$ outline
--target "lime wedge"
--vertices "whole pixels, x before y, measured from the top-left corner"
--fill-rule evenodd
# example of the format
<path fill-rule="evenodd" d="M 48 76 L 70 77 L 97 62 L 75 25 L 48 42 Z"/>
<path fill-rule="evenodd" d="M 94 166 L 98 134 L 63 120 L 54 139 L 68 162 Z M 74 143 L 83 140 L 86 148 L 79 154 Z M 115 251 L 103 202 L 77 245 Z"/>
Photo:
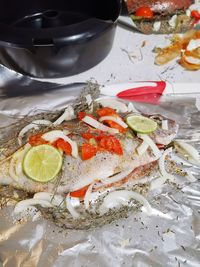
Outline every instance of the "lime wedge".
<path fill-rule="evenodd" d="M 126 118 L 126 121 L 130 128 L 134 130 L 134 131 L 138 133 L 147 134 L 152 132 L 156 130 L 157 126 L 157 122 L 156 122 L 153 120 L 143 116 L 137 115 L 131 115 Z"/>
<path fill-rule="evenodd" d="M 62 165 L 62 160 L 63 162 L 62 156 L 59 151 L 55 148 L 49 145 L 43 144 L 44 145 L 39 145 L 31 148 L 26 154 L 24 158 L 23 165 L 23 169 L 26 175 L 30 178 L 35 181 L 44 183 L 50 181 L 55 178 L 61 169 Z"/>

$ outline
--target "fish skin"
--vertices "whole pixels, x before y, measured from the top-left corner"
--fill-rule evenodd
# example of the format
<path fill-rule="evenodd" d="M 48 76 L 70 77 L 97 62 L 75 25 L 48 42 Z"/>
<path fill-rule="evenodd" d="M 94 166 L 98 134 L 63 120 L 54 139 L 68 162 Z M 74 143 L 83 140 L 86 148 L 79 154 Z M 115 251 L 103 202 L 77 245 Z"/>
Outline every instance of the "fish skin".
<path fill-rule="evenodd" d="M 174 139 L 176 136 L 178 132 L 179 126 L 175 121 L 168 119 L 158 114 L 156 115 L 150 116 L 150 118 L 156 120 L 158 124 L 158 126 L 156 130 L 152 133 L 151 132 L 150 136 L 155 143 L 158 144 L 167 145 L 171 143 Z M 163 120 L 167 120 L 168 122 L 168 130 L 163 130 L 161 126 Z"/>
<path fill-rule="evenodd" d="M 107 152 L 99 152 L 92 158 L 83 162 L 80 157 L 76 158 L 64 154 L 64 161 L 61 173 L 53 180 L 47 183 L 42 183 L 36 182 L 28 178 L 24 174 L 19 177 L 11 177 L 9 170 L 9 166 L 15 155 L 13 155 L 1 164 L 0 165 L 0 185 L 5 177 L 8 184 L 11 181 L 10 185 L 16 188 L 29 192 L 47 192 L 54 193 L 55 191 L 60 194 L 66 194 L 69 192 L 75 191 L 93 182 L 93 181 L 103 179 L 113 175 L 121 171 L 131 168 L 135 169 L 143 166 L 157 160 L 157 159 L 149 148 L 143 155 L 139 156 L 136 151 L 136 149 L 142 142 L 138 137 L 130 138 L 123 135 L 118 135 L 117 137 L 121 142 L 123 149 L 123 155 L 118 155 Z M 178 128 L 177 124 L 170 120 L 169 127 L 169 131 L 164 133 L 160 127 L 156 131 L 156 132 L 150 136 L 155 140 L 159 141 L 160 144 L 167 144 L 171 142 L 175 136 Z M 80 145 L 83 141 L 77 131 L 77 124 L 74 133 L 75 132 L 73 139 L 79 143 Z M 71 124 L 70 129 L 73 132 L 73 127 Z M 85 123 L 83 128 L 85 131 Z M 81 131 L 81 126 L 78 130 Z M 18 149 L 16 153 L 20 152 Z M 66 123 L 65 128 L 66 130 Z"/>
<path fill-rule="evenodd" d="M 99 152 L 92 158 L 88 160 L 83 161 L 80 157 L 76 158 L 66 155 L 64 157 L 63 170 L 59 177 L 53 181 L 46 183 L 39 183 L 27 178 L 25 174 L 19 178 L 12 178 L 12 186 L 26 191 L 33 192 L 52 192 L 56 189 L 57 193 L 61 194 L 66 193 L 77 190 L 91 183 L 96 180 L 104 179 L 126 169 L 130 167 L 134 169 L 138 167 L 149 163 L 158 159 L 152 154 L 150 150 L 145 153 L 141 156 L 137 155 L 136 148 L 142 143 L 138 138 L 132 139 L 125 137 L 121 137 L 120 140 L 122 144 L 123 148 L 123 155 L 119 155 L 113 154 L 109 152 Z M 10 178 L 9 170 L 9 166 L 13 157 L 5 164 L 0 165 L 0 180 L 4 177 Z M 56 182 L 59 178 L 59 186 L 56 188 Z"/>

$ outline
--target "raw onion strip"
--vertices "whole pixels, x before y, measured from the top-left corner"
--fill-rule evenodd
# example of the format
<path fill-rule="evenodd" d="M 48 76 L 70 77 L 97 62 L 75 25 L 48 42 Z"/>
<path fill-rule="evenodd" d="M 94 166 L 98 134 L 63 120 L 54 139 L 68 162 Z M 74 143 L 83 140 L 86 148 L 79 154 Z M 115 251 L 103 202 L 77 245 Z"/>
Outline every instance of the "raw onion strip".
<path fill-rule="evenodd" d="M 132 168 L 130 169 L 128 169 L 117 174 L 112 177 L 108 178 L 110 177 L 101 180 L 101 182 L 105 185 L 114 183 L 122 180 L 130 174 L 133 170 Z"/>
<path fill-rule="evenodd" d="M 84 205 L 86 210 L 88 210 L 89 209 L 90 199 L 92 192 L 93 187 L 95 183 L 94 181 L 88 188 L 85 195 L 84 200 Z"/>
<path fill-rule="evenodd" d="M 168 121 L 169 120 L 162 120 L 162 129 L 167 131 L 168 129 L 169 131 Z"/>
<path fill-rule="evenodd" d="M 137 201 L 143 205 L 148 214 L 152 214 L 152 210 L 151 206 L 145 197 L 144 197 L 140 194 L 136 192 L 124 190 L 117 190 L 119 191 L 114 191 L 109 193 L 104 199 L 102 204 L 100 205 L 99 210 L 101 216 L 111 209 L 124 205 L 128 206 L 129 204 L 130 199 L 133 199 Z"/>
<path fill-rule="evenodd" d="M 128 109 L 125 103 L 119 101 L 111 98 L 102 98 L 104 99 L 100 99 L 96 101 L 101 104 L 104 107 L 109 107 L 114 109 L 118 112 L 120 112 L 124 113 L 128 112 Z"/>
<path fill-rule="evenodd" d="M 53 142 L 60 138 L 62 138 L 62 139 L 70 144 L 72 149 L 72 156 L 75 158 L 79 157 L 78 156 L 78 147 L 76 142 L 72 140 L 67 136 L 65 135 L 69 132 L 64 132 L 60 130 L 55 130 L 48 132 L 42 135 L 42 138 L 47 141 L 49 142 Z"/>
<path fill-rule="evenodd" d="M 24 175 L 22 165 L 23 159 L 27 151 L 30 149 L 31 145 L 27 143 L 24 147 L 24 148 L 18 156 L 17 159 L 15 166 L 15 171 L 17 176 L 19 177 L 23 177 L 28 178 Z"/>
<path fill-rule="evenodd" d="M 35 193 L 33 199 L 37 199 L 49 201 L 52 205 L 59 207 L 59 206 L 63 206 L 64 205 L 60 205 L 64 203 L 63 201 L 64 199 L 63 197 L 59 195 L 55 195 L 51 193 L 45 192 L 37 192 L 39 193 Z"/>
<path fill-rule="evenodd" d="M 16 159 L 12 158 L 9 165 L 9 173 L 10 177 L 16 181 L 18 178 L 18 177 L 15 171 L 15 160 Z"/>
<path fill-rule="evenodd" d="M 74 109 L 70 104 L 65 110 L 63 114 L 58 118 L 57 119 L 57 120 L 53 122 L 54 127 L 55 126 L 60 125 L 63 121 L 67 121 L 71 120 L 75 118 Z"/>
<path fill-rule="evenodd" d="M 106 121 L 104 120 L 109 120 L 114 122 L 118 124 L 122 127 L 126 129 L 128 126 L 127 125 L 121 118 L 112 116 L 103 116 L 98 120 L 101 122 Z"/>
<path fill-rule="evenodd" d="M 35 199 L 31 198 L 33 199 L 29 199 L 23 200 L 21 201 L 16 204 L 14 209 L 14 213 L 20 213 L 26 209 L 33 206 L 37 205 L 41 205 L 39 206 L 50 208 L 48 207 L 53 207 L 53 205 L 48 201 L 39 199 Z"/>
<path fill-rule="evenodd" d="M 29 124 L 27 125 L 19 132 L 18 137 L 18 142 L 21 147 L 22 143 L 22 139 L 23 137 L 29 130 L 34 129 L 36 130 L 39 129 L 39 125 L 50 125 L 52 122 L 48 120 L 36 120 L 34 121 L 33 121 Z"/>
<path fill-rule="evenodd" d="M 102 131 L 109 132 L 107 133 L 114 134 L 119 133 L 119 131 L 117 129 L 111 128 L 101 123 L 95 119 L 92 118 L 88 116 L 86 116 L 81 120 L 84 122 L 88 124 L 93 127 Z"/>
<path fill-rule="evenodd" d="M 141 145 L 137 147 L 137 151 L 140 156 L 144 154 L 147 150 L 149 147 L 149 146 L 144 140 Z"/>
<path fill-rule="evenodd" d="M 172 148 L 171 147 L 167 149 L 166 149 L 158 161 L 159 169 L 162 176 L 163 177 L 164 177 L 166 182 L 167 179 L 173 182 L 175 182 L 175 177 L 167 172 L 165 168 L 165 159 L 168 154 L 172 152 Z"/>
<path fill-rule="evenodd" d="M 191 158 L 193 159 L 198 163 L 200 164 L 200 157 L 198 151 L 191 145 L 182 141 L 176 141 L 174 142 L 178 144 L 178 146 L 179 146 L 189 154 L 189 156 L 193 157 Z"/>
<path fill-rule="evenodd" d="M 80 215 L 75 209 L 71 203 L 71 200 L 70 193 L 69 193 L 66 198 L 66 206 L 68 210 L 74 219 L 76 219 L 80 217 Z"/>
<path fill-rule="evenodd" d="M 161 152 L 151 138 L 146 134 L 138 134 L 139 139 L 140 138 L 146 143 L 150 146 L 154 154 L 157 158 L 160 158 L 162 154 Z"/>
<path fill-rule="evenodd" d="M 197 181 L 196 177 L 189 171 L 187 171 L 187 175 L 186 178 L 187 178 L 189 182 L 193 182 Z"/>

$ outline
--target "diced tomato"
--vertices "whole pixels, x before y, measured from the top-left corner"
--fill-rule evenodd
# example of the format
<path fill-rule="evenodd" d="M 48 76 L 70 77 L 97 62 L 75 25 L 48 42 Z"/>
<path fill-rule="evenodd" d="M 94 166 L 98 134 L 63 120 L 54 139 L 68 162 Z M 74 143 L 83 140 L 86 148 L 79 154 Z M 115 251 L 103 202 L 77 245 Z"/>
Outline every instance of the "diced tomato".
<path fill-rule="evenodd" d="M 78 116 L 79 120 L 81 120 L 85 117 L 86 113 L 84 112 L 78 112 Z"/>
<path fill-rule="evenodd" d="M 146 18 L 152 18 L 153 16 L 153 11 L 147 6 L 144 6 L 140 7 L 136 10 L 135 15 L 136 16 Z"/>
<path fill-rule="evenodd" d="M 122 126 L 115 122 L 110 120 L 106 120 L 104 121 L 109 127 L 113 128 L 118 129 L 120 133 L 122 133 L 126 132 L 127 129 L 122 127 Z"/>
<path fill-rule="evenodd" d="M 156 144 L 156 146 L 160 149 L 164 148 L 165 146 L 162 144 Z"/>
<path fill-rule="evenodd" d="M 106 136 L 102 137 L 99 144 L 100 148 L 106 149 L 108 151 L 119 155 L 123 155 L 123 152 L 122 147 L 119 140 L 113 136 Z"/>
<path fill-rule="evenodd" d="M 95 117 L 90 114 L 88 114 L 84 112 L 83 113 L 82 111 L 78 113 L 78 117 L 80 121 L 81 120 L 86 116 L 88 116 L 92 118 L 97 119 Z"/>
<path fill-rule="evenodd" d="M 70 155 L 71 155 L 72 152 L 72 148 L 70 144 L 61 138 L 60 138 L 55 142 L 55 146 L 65 152 L 65 154 Z"/>
<path fill-rule="evenodd" d="M 104 108 L 99 109 L 96 111 L 97 113 L 100 117 L 107 116 L 117 115 L 116 111 L 113 109 L 108 107 L 104 107 Z"/>
<path fill-rule="evenodd" d="M 81 147 L 81 154 L 82 160 L 87 160 L 91 158 L 96 155 L 97 151 L 97 148 L 89 143 L 84 143 Z"/>
<path fill-rule="evenodd" d="M 76 191 L 70 193 L 71 198 L 72 197 L 83 198 L 85 195 L 89 186 L 88 185 Z"/>
<path fill-rule="evenodd" d="M 95 137 L 90 133 L 88 132 L 84 133 L 82 133 L 81 136 L 85 139 L 89 140 L 90 139 Z"/>
<path fill-rule="evenodd" d="M 28 141 L 30 145 L 35 146 L 43 144 L 47 144 L 48 142 L 42 138 L 43 133 L 40 133 L 36 134 L 32 136 L 30 136 Z"/>
<path fill-rule="evenodd" d="M 191 13 L 191 17 L 196 18 L 194 19 L 200 20 L 200 12 L 197 10 L 192 10 Z"/>

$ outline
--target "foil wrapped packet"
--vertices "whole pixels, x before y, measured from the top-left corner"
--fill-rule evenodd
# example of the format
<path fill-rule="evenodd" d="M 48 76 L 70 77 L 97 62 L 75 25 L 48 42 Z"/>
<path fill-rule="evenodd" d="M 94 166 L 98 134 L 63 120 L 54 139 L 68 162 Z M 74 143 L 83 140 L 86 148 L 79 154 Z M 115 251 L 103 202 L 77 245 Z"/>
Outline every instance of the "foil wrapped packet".
<path fill-rule="evenodd" d="M 200 223 L 200 216 L 199 212 L 200 200 L 199 169 L 191 166 L 190 170 L 197 178 L 196 182 L 186 181 L 179 185 L 173 185 L 167 184 L 162 190 L 158 188 L 147 195 L 154 212 L 150 215 L 140 208 L 128 212 L 126 218 L 121 218 L 102 225 L 82 230 L 66 229 L 59 227 L 52 222 L 41 217 L 34 220 L 16 221 L 12 206 L 4 207 L 0 212 L 0 261 L 4 267 L 48 266 L 52 267 L 71 266 L 120 266 L 132 266 L 136 267 L 147 266 L 157 267 L 164 266 L 198 266 L 200 261 L 199 249 Z M 39 113 L 43 111 L 59 110 L 75 100 L 79 95 L 85 84 L 74 84 L 43 91 L 39 93 L 19 95 L 15 94 L 1 98 L 0 107 L 0 119 L 2 127 L 0 132 L 2 141 L 5 137 L 4 129 L 16 121 L 22 116 Z M 177 138 L 186 140 L 194 144 L 198 149 L 200 144 L 200 118 L 195 99 L 182 96 L 178 97 L 163 97 L 159 105 L 134 103 L 135 108 L 146 114 L 157 113 L 175 120 L 180 124 L 180 130 Z"/>

